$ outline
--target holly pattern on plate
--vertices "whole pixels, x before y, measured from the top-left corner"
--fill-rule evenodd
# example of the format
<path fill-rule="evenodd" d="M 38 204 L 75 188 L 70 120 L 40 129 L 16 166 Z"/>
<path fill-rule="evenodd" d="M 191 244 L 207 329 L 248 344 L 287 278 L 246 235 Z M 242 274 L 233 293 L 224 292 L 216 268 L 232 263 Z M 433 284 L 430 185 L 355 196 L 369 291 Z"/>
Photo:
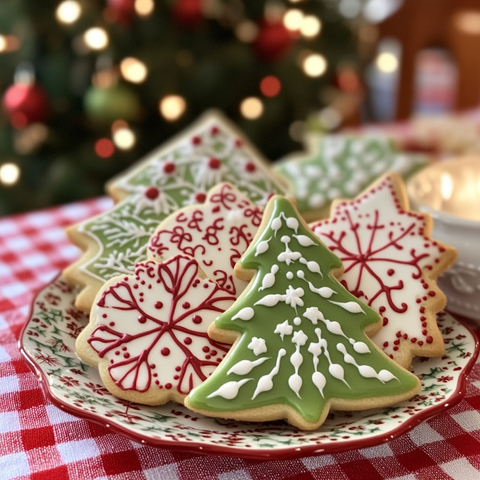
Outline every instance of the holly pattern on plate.
<path fill-rule="evenodd" d="M 409 211 L 402 182 L 398 176 L 391 174 L 382 178 L 373 186 L 354 200 L 337 202 L 333 205 L 331 218 L 311 224 L 311 228 L 320 240 L 343 261 L 344 271 L 340 281 L 351 293 L 382 314 L 383 327 L 373 338 L 376 344 L 394 359 L 409 352 L 404 366 L 408 366 L 413 355 L 435 356 L 443 352 L 443 341 L 436 325 L 431 303 L 444 304 L 444 296 L 437 286 L 435 279 L 455 255 L 453 249 L 437 242 L 429 237 L 431 227 L 430 218 L 424 214 Z"/>
<path fill-rule="evenodd" d="M 290 184 L 293 193 L 297 200 L 297 207 L 301 213 L 320 210 L 326 208 L 334 200 L 338 198 L 352 198 L 360 192 L 379 176 L 388 171 L 393 171 L 406 176 L 427 163 L 427 157 L 419 155 L 409 155 L 397 152 L 389 138 L 381 136 L 365 136 L 327 135 L 321 137 L 315 136 L 310 139 L 308 151 L 303 154 L 295 154 L 282 161 L 274 170 Z"/>
<path fill-rule="evenodd" d="M 241 280 L 233 275 L 233 269 L 236 263 L 247 249 L 261 222 L 263 210 L 249 201 L 247 197 L 229 183 L 222 183 L 211 189 L 204 204 L 193 207 L 185 207 L 167 218 L 158 227 L 148 243 L 148 257 L 157 261 L 179 253 L 189 255 L 196 259 L 207 276 L 237 297 L 245 289 L 247 282 Z"/>
<path fill-rule="evenodd" d="M 88 322 L 88 317 L 73 306 L 78 291 L 71 289 L 61 277 L 45 287 L 35 298 L 32 310 L 20 339 L 22 352 L 44 380 L 42 384 L 56 404 L 81 417 L 92 418 L 136 440 L 162 447 L 177 446 L 185 450 L 214 452 L 221 449 L 231 455 L 256 458 L 269 457 L 300 457 L 320 451 L 325 452 L 352 449 L 352 442 L 361 439 L 369 444 L 380 443 L 406 430 L 409 426 L 454 404 L 464 392 L 460 385 L 473 364 L 477 354 L 475 340 L 471 333 L 451 316 L 442 311 L 436 316 L 446 344 L 445 357 L 436 359 L 420 358 L 414 359 L 413 370 L 422 380 L 422 389 L 416 397 L 392 407 L 360 412 L 336 412 L 328 416 L 322 427 L 313 432 L 302 432 L 282 422 L 273 422 L 257 424 L 217 420 L 194 414 L 182 406 L 171 404 L 154 407 L 139 405 L 116 398 L 104 388 L 97 370 L 78 360 L 75 353 L 76 330 L 83 328 Z M 57 297 L 54 305 L 48 298 Z M 362 445 L 356 443 L 355 449 Z"/>
<path fill-rule="evenodd" d="M 236 298 L 215 282 L 201 276 L 197 261 L 189 256 L 177 255 L 165 261 L 158 263 L 151 261 L 136 264 L 134 275 L 122 277 L 106 284 L 95 307 L 92 319 L 95 328 L 86 340 L 100 357 L 100 374 L 113 393 L 133 391 L 147 394 L 149 404 L 164 403 L 170 399 L 179 400 L 214 371 L 231 346 L 210 340 L 207 334 L 208 327 L 216 317 L 232 305 Z"/>
<path fill-rule="evenodd" d="M 93 256 L 89 255 L 79 267 L 82 272 L 102 282 L 121 274 L 131 274 L 135 264 L 147 259 L 147 243 L 160 221 L 183 206 L 204 202 L 208 189 L 221 182 L 228 182 L 235 186 L 257 205 L 264 205 L 271 194 L 284 192 L 284 188 L 275 178 L 259 155 L 218 112 L 210 112 L 200 119 L 185 133 L 181 134 L 174 142 L 153 152 L 133 170 L 112 183 L 111 188 L 121 200 L 112 210 L 80 225 L 77 230 L 95 242 L 97 249 Z"/>

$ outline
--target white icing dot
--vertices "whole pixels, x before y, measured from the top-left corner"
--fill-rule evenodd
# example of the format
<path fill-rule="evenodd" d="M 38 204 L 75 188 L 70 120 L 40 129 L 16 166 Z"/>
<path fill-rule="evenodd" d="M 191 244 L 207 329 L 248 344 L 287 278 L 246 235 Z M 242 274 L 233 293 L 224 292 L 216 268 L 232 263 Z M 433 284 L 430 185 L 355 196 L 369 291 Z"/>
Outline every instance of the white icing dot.
<path fill-rule="evenodd" d="M 286 274 L 286 278 L 290 280 L 291 280 L 294 276 L 292 272 L 287 272 Z"/>
<path fill-rule="evenodd" d="M 291 240 L 291 238 L 289 236 L 285 235 L 280 238 L 282 239 L 280 239 L 282 243 L 288 244 Z"/>
<path fill-rule="evenodd" d="M 312 375 L 312 381 L 314 384 L 318 389 L 323 397 L 324 396 L 323 391 L 324 388 L 326 384 L 326 380 L 325 376 L 321 373 L 317 371 L 315 371 Z"/>
<path fill-rule="evenodd" d="M 301 270 L 298 270 L 297 272 L 297 276 L 302 279 L 305 277 L 305 273 Z"/>
<path fill-rule="evenodd" d="M 293 321 L 296 326 L 302 325 L 301 324 L 301 318 L 299 317 L 295 317 Z"/>

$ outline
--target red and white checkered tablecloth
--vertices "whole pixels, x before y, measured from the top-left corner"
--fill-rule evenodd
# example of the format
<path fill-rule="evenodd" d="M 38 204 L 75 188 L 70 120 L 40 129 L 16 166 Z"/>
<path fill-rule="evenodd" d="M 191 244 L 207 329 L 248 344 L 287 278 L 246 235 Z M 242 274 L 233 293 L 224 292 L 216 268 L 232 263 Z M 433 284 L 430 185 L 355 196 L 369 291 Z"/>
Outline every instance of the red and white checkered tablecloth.
<path fill-rule="evenodd" d="M 313 456 L 292 460 L 251 460 L 160 449 L 141 445 L 111 432 L 106 428 L 66 413 L 55 406 L 46 398 L 35 375 L 31 371 L 18 351 L 17 340 L 28 313 L 34 292 L 54 277 L 60 270 L 79 256 L 79 252 L 66 238 L 63 230 L 65 226 L 106 210 L 111 204 L 110 200 L 102 198 L 37 212 L 0 219 L 0 479 L 64 480 L 69 479 L 129 479 L 195 480 L 308 479 L 402 480 L 413 479 L 437 480 L 451 478 L 464 480 L 480 478 L 480 363 L 476 364 L 468 378 L 465 399 L 454 407 L 426 421 L 400 437 L 378 446 L 340 453 Z"/>

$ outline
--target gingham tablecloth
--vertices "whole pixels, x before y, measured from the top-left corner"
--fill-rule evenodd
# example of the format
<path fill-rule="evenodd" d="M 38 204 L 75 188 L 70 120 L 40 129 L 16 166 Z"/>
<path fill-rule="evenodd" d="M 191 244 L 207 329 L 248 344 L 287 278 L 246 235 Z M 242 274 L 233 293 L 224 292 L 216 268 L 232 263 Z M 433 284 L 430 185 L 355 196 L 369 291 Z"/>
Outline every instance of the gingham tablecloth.
<path fill-rule="evenodd" d="M 37 212 L 0 219 L 0 479 L 77 480 L 102 479 L 220 480 L 283 479 L 297 480 L 310 479 L 401 480 L 414 479 L 437 480 L 451 478 L 465 480 L 480 478 L 480 363 L 476 364 L 469 376 L 465 399 L 453 408 L 426 421 L 402 436 L 379 446 L 334 454 L 312 456 L 294 460 L 274 461 L 263 460 L 259 461 L 159 449 L 138 444 L 110 431 L 106 428 L 66 413 L 55 406 L 46 398 L 37 379 L 19 353 L 17 342 L 35 291 L 54 278 L 60 270 L 79 256 L 79 251 L 65 238 L 64 227 L 106 210 L 111 204 L 109 199 L 102 198 Z"/>

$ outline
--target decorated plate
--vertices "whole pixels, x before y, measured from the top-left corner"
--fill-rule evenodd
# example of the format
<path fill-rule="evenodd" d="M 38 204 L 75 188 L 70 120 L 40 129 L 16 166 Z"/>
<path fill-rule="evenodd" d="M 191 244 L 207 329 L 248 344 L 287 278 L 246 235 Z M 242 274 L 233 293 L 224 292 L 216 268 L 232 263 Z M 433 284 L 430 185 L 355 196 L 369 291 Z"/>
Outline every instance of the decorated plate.
<path fill-rule="evenodd" d="M 465 394 L 465 379 L 472 367 L 478 354 L 478 342 L 473 334 L 461 323 L 445 312 L 438 314 L 438 322 L 446 343 L 446 355 L 438 359 L 416 358 L 413 364 L 413 371 L 422 381 L 422 389 L 418 395 L 392 407 L 356 412 L 333 412 L 318 430 L 306 432 L 297 430 L 283 422 L 251 423 L 207 418 L 191 412 L 181 405 L 171 403 L 156 407 L 136 404 L 113 397 L 103 386 L 96 369 L 81 361 L 75 354 L 75 339 L 88 321 L 88 317 L 73 306 L 77 292 L 60 277 L 40 291 L 33 301 L 31 312 L 20 338 L 20 349 L 39 379 L 46 393 L 53 403 L 70 413 L 101 424 L 135 441 L 152 446 L 250 458 L 291 458 L 322 453 L 329 453 L 372 446 L 398 436 L 427 418 L 438 413 L 460 401 Z"/>

